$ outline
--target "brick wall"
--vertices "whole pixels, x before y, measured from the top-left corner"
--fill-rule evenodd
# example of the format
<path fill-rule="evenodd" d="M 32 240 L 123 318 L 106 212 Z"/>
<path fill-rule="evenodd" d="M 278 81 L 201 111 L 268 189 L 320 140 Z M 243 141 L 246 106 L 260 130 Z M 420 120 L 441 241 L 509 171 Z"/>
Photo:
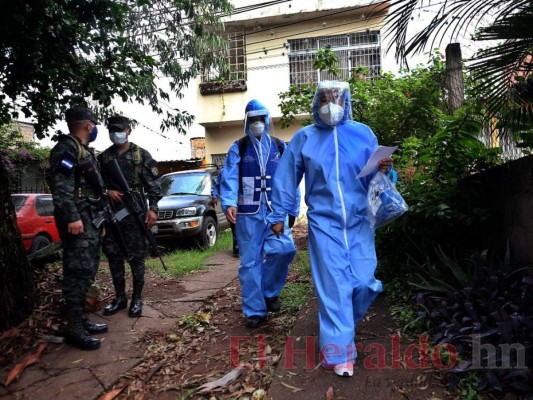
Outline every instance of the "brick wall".
<path fill-rule="evenodd" d="M 202 159 L 205 158 L 205 139 L 206 138 L 203 137 L 199 138 L 192 138 L 191 141 L 191 146 L 192 158 L 198 159 Z"/>
<path fill-rule="evenodd" d="M 35 130 L 33 124 L 19 121 L 15 121 L 13 124 L 14 129 L 22 133 L 24 141 L 27 142 L 33 142 L 34 138 Z"/>

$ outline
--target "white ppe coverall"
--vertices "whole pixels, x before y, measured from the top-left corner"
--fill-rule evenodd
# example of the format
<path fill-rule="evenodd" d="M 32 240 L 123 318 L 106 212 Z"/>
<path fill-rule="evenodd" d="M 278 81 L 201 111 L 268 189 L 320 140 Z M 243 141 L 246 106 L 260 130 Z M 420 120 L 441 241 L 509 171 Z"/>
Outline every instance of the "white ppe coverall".
<path fill-rule="evenodd" d="M 374 240 L 374 231 L 370 228 L 367 216 L 367 187 L 373 174 L 361 179 L 355 178 L 378 145 L 376 137 L 368 126 L 351 120 L 351 101 L 347 83 L 325 81 L 319 84 L 313 103 L 313 115 L 315 123 L 298 131 L 290 142 L 278 167 L 273 184 L 272 206 L 273 211 L 267 219 L 273 224 L 283 221 L 293 204 L 295 191 L 305 174 L 305 201 L 308 207 L 308 235 L 311 269 L 314 284 L 319 302 L 320 344 L 322 365 L 329 367 L 348 362 L 355 363 L 357 353 L 354 342 L 356 326 L 382 289 L 381 281 L 375 279 L 376 258 Z M 330 101 L 340 95 L 344 103 L 337 121 L 333 121 L 335 109 L 328 115 L 323 92 L 334 90 L 337 96 L 327 96 Z"/>

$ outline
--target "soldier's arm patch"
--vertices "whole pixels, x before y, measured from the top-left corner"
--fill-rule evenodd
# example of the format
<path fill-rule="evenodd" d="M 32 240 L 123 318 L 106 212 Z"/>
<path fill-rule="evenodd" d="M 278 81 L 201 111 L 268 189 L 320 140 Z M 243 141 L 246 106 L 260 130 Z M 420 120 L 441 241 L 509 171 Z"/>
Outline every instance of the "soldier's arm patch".
<path fill-rule="evenodd" d="M 159 173 L 157 167 L 157 163 L 154 159 L 150 159 L 149 161 L 148 159 L 145 165 L 152 175 L 155 178 L 159 176 Z"/>
<path fill-rule="evenodd" d="M 75 160 L 72 156 L 72 155 L 66 152 L 62 155 L 60 162 L 58 166 L 58 171 L 66 175 L 69 175 L 73 170 L 75 166 Z"/>

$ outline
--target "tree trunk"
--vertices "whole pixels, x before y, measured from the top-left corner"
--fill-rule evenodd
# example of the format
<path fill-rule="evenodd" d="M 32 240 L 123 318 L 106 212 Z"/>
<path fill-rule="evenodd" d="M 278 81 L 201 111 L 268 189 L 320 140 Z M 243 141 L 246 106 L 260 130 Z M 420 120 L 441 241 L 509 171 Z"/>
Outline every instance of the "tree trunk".
<path fill-rule="evenodd" d="M 1 156 L 0 158 L 0 332 L 17 325 L 29 315 L 33 308 L 35 291 L 33 271 L 29 263 L 16 222 L 16 215 L 9 190 L 9 184 L 8 175 Z"/>
<path fill-rule="evenodd" d="M 446 48 L 446 84 L 448 92 L 448 109 L 449 115 L 453 115 L 457 109 L 462 106 L 464 99 L 464 85 L 462 67 L 462 58 L 460 44 L 458 43 L 451 43 Z"/>

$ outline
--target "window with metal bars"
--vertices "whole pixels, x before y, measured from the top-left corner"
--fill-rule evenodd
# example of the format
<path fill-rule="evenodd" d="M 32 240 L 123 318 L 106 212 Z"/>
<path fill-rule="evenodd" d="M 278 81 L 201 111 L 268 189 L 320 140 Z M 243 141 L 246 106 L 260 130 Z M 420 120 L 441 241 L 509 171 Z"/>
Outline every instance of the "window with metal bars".
<path fill-rule="evenodd" d="M 202 76 L 202 82 L 208 82 L 223 79 L 223 80 L 232 81 L 246 79 L 246 61 L 245 38 L 244 27 L 229 27 L 226 33 L 228 42 L 227 65 L 229 69 L 225 72 L 221 73 L 221 71 L 216 70 L 212 70 Z"/>
<path fill-rule="evenodd" d="M 218 154 L 211 154 L 212 162 L 212 163 L 218 165 L 216 166 L 222 167 L 224 164 L 225 159 L 227 155 L 227 153 L 220 153 Z"/>
<path fill-rule="evenodd" d="M 313 84 L 326 79 L 344 80 L 348 79 L 351 70 L 360 67 L 368 67 L 370 76 L 377 75 L 381 69 L 381 40 L 379 31 L 370 31 L 366 32 L 352 33 L 340 35 L 289 40 L 290 83 L 294 85 Z M 340 74 L 336 77 L 323 71 L 319 72 L 313 68 L 313 62 L 318 50 L 328 48 L 339 58 Z"/>

